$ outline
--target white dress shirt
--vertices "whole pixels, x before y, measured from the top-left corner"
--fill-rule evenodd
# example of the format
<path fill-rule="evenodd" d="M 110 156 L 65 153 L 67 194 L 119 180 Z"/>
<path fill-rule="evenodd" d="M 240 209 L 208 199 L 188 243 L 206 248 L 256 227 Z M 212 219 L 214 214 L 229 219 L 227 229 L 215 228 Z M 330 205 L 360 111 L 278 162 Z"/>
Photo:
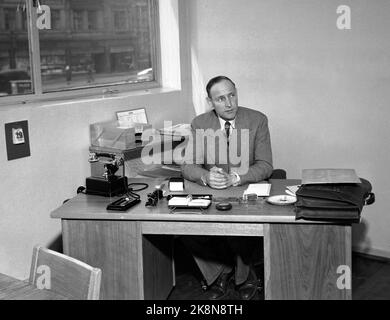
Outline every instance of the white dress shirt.
<path fill-rule="evenodd" d="M 231 124 L 229 132 L 229 136 L 231 136 L 232 132 L 235 128 L 235 119 L 231 120 L 229 120 L 230 124 Z M 221 126 L 221 130 L 225 132 L 225 122 L 227 122 L 227 120 L 225 120 L 218 116 L 219 121 Z"/>

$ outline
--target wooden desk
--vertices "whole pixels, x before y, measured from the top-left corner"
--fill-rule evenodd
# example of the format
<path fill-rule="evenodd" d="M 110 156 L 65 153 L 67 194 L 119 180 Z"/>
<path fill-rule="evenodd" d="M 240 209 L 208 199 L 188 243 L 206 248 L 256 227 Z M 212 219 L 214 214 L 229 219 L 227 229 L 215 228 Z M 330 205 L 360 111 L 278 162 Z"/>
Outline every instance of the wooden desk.
<path fill-rule="evenodd" d="M 341 276 L 337 272 L 337 268 L 342 265 L 351 268 L 351 225 L 341 225 L 295 220 L 294 206 L 273 206 L 261 199 L 254 203 L 241 204 L 234 201 L 232 211 L 224 212 L 216 210 L 214 202 L 205 213 L 170 213 L 165 199 L 160 201 L 157 207 L 145 207 L 147 195 L 159 181 L 142 179 L 149 184 L 150 188 L 141 192 L 142 203 L 126 212 L 109 212 L 104 208 L 114 199 L 80 194 L 52 212 L 51 217 L 62 219 L 62 224 L 64 253 L 102 269 L 102 284 L 101 299 L 166 299 L 174 284 L 174 275 L 172 271 L 172 245 L 173 235 L 223 235 L 264 237 L 265 299 L 351 299 L 351 289 L 337 289 L 337 279 Z M 237 196 L 241 195 L 246 187 L 237 187 L 224 190 L 213 190 L 186 181 L 186 193 L 212 193 L 214 198 Z M 273 180 L 271 194 L 284 193 L 285 186 L 298 184 L 300 180 Z"/>
<path fill-rule="evenodd" d="M 0 300 L 65 300 L 70 299 L 59 294 L 46 290 L 41 290 L 32 285 L 26 281 L 22 281 L 6 275 L 0 273 Z"/>

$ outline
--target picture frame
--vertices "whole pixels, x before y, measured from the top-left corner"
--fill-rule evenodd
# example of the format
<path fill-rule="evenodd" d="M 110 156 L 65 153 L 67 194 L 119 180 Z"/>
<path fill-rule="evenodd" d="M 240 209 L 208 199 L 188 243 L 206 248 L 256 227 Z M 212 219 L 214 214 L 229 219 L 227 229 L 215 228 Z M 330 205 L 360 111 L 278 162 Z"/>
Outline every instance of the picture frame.
<path fill-rule="evenodd" d="M 28 120 L 22 120 L 24 121 L 19 121 L 11 123 L 7 123 L 3 126 L 5 126 L 5 133 L 6 143 L 7 157 L 8 161 L 26 157 L 28 157 L 31 155 L 30 150 L 29 134 L 28 125 Z"/>

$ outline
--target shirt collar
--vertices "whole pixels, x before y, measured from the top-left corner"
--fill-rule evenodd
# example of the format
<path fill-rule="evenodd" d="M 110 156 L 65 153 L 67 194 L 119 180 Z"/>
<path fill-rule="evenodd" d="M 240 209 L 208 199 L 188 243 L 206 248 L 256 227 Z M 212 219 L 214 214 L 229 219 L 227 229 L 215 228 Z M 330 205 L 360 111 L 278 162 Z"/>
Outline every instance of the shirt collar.
<path fill-rule="evenodd" d="M 225 130 L 225 123 L 227 120 L 225 120 L 218 116 L 218 119 L 220 123 L 221 130 Z M 233 129 L 235 129 L 235 123 L 236 119 L 232 119 L 234 120 L 228 120 L 230 122 L 232 130 Z"/>

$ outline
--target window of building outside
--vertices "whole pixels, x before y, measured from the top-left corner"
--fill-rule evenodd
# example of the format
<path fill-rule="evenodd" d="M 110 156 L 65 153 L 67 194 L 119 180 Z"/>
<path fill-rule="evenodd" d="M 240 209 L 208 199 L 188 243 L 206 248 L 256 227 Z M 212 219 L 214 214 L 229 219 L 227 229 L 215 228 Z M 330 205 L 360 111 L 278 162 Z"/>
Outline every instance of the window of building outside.
<path fill-rule="evenodd" d="M 62 29 L 62 25 L 61 10 L 60 10 L 55 9 L 51 10 L 51 30 L 55 30 L 59 31 Z"/>
<path fill-rule="evenodd" d="M 98 11 L 96 10 L 89 10 L 88 13 L 87 22 L 88 20 L 88 30 L 98 30 L 98 23 L 97 19 L 98 15 Z M 101 29 L 99 30 L 102 30 L 102 25 L 100 27 Z"/>
<path fill-rule="evenodd" d="M 114 14 L 114 27 L 116 31 L 128 31 L 127 20 L 127 15 L 125 11 L 115 11 Z"/>
<path fill-rule="evenodd" d="M 157 10 L 156 0 L 24 0 L 0 0 L 0 98 L 12 95 L 40 94 L 98 87 L 110 87 L 131 89 L 132 85 L 142 83 L 155 83 L 157 76 L 156 58 Z M 35 33 L 39 47 L 39 60 L 30 56 L 29 40 Z M 28 30 L 28 20 L 31 15 L 28 10 L 36 10 L 37 24 L 33 23 L 39 32 Z M 39 86 L 33 84 L 32 70 L 39 70 L 41 82 Z M 39 62 L 39 66 L 34 68 L 29 64 Z M 40 92 L 34 92 L 33 88 L 39 88 Z M 37 7 L 26 3 L 37 3 Z"/>

